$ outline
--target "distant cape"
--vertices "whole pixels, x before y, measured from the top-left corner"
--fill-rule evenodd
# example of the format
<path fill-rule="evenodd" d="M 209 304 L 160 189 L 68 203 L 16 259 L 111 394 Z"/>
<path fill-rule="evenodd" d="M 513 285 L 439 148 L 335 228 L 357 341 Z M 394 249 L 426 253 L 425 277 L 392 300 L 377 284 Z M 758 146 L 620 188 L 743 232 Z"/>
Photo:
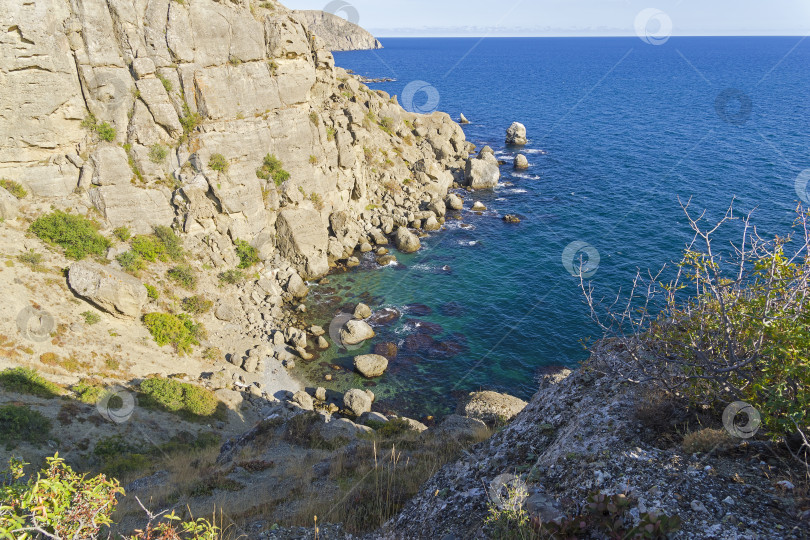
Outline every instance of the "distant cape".
<path fill-rule="evenodd" d="M 327 48 L 334 51 L 381 49 L 383 45 L 373 35 L 361 27 L 329 12 L 314 10 L 295 10 L 294 12 L 311 31 L 325 42 Z"/>

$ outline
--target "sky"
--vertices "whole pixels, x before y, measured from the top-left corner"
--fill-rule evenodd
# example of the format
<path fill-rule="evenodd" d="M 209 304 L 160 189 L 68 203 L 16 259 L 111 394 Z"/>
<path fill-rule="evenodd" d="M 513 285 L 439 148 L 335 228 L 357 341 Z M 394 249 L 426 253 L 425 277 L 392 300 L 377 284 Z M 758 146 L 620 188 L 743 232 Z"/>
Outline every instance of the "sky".
<path fill-rule="evenodd" d="M 422 36 L 635 36 L 640 23 L 653 33 L 661 30 L 660 25 L 671 24 L 671 35 L 810 35 L 810 0 L 636 0 L 502 0 L 490 1 L 460 0 L 280 0 L 290 9 L 316 9 L 330 11 L 359 24 L 379 37 Z M 648 13 L 658 13 L 651 19 Z M 647 16 L 639 16 L 645 9 Z"/>

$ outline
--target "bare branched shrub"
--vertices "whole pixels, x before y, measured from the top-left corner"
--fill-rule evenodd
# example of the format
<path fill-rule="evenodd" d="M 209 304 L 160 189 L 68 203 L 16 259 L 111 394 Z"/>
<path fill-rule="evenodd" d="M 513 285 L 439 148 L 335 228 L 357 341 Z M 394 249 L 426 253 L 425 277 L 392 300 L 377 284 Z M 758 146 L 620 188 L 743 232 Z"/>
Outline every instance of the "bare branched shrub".
<path fill-rule="evenodd" d="M 681 205 L 694 232 L 681 261 L 673 267 L 674 277 L 667 282 L 661 282 L 667 267 L 656 273 L 637 273 L 630 290 L 607 302 L 595 298 L 593 284 L 580 280 L 592 317 L 610 339 L 605 342 L 627 354 L 615 355 L 609 369 L 629 381 L 653 383 L 670 395 L 688 398 L 694 405 L 714 405 L 742 400 L 750 403 L 761 412 L 763 424 L 774 439 L 787 435 L 799 436 L 806 450 L 810 449 L 806 435 L 810 430 L 810 311 L 808 304 L 810 300 L 810 235 L 808 210 L 798 206 L 794 230 L 789 236 L 765 240 L 757 232 L 748 215 L 741 218 L 734 214 L 733 204 L 718 223 L 707 227 L 704 214 L 694 218 L 687 203 Z M 731 243 L 731 249 L 715 242 L 718 229 L 736 221 L 741 225 L 742 237 L 739 244 Z"/>

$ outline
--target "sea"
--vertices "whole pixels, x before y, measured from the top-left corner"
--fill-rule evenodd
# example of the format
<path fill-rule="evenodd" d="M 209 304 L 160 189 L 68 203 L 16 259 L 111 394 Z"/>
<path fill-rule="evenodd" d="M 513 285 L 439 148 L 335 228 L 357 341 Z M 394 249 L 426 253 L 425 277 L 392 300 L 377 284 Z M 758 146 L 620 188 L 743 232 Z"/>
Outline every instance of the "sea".
<path fill-rule="evenodd" d="M 503 161 L 501 183 L 496 189 L 466 195 L 465 210 L 449 218 L 444 229 L 424 239 L 421 251 L 408 255 L 396 253 L 398 264 L 380 267 L 368 253 L 359 268 L 329 276 L 326 283 L 313 285 L 307 309 L 313 322 L 328 328 L 363 300 L 375 311 L 375 338 L 355 351 L 332 348 L 302 367 L 312 382 L 340 392 L 355 387 L 372 389 L 378 399 L 375 408 L 432 422 L 454 411 L 459 400 L 470 391 L 495 390 L 529 400 L 543 374 L 565 367 L 574 368 L 589 356 L 588 346 L 603 336 L 585 303 L 578 272 L 583 269 L 596 298 L 608 301 L 627 292 L 636 273 L 672 268 L 693 236 L 682 205 L 709 224 L 720 220 L 733 205 L 733 216 L 749 215 L 763 238 L 789 234 L 800 202 L 810 203 L 810 40 L 799 37 L 673 37 L 659 45 L 637 38 L 382 38 L 383 50 L 335 53 L 336 64 L 372 79 L 394 79 L 369 85 L 398 97 L 400 104 L 415 112 L 444 111 L 457 120 L 462 112 L 471 122 L 462 129 L 478 148 L 488 144 Z M 383 376 L 369 382 L 352 371 L 353 356 L 371 352 L 381 344 L 395 344 L 398 353 Z M 515 121 L 526 125 L 529 143 L 520 148 L 505 145 L 505 130 Z M 739 220 L 717 231 L 717 245 L 730 249 L 741 233 Z M 511 162 L 518 151 L 527 156 L 530 169 L 514 171 Z M 469 211 L 474 199 L 488 207 L 482 214 Z M 502 221 L 505 214 L 519 215 L 519 225 Z"/>

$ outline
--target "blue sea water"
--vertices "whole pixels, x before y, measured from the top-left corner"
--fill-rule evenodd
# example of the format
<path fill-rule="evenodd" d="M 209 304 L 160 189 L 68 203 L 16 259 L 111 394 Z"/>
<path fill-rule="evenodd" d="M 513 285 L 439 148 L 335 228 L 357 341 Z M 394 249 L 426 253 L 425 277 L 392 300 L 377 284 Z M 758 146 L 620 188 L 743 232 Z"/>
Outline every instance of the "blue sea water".
<path fill-rule="evenodd" d="M 398 256 L 402 266 L 378 268 L 369 257 L 359 270 L 331 277 L 329 285 L 315 286 L 311 303 L 323 325 L 334 314 L 364 299 L 375 309 L 388 306 L 404 311 L 403 317 L 391 325 L 377 327 L 378 337 L 360 351 L 329 352 L 307 368 L 314 379 L 333 373 L 332 389 L 372 384 L 380 407 L 420 417 L 450 413 L 461 393 L 482 388 L 504 391 L 527 399 L 535 392 L 537 375 L 549 366 L 574 366 L 588 356 L 584 343 L 601 335 L 589 318 L 577 280 L 563 266 L 562 253 L 573 242 L 585 242 L 599 253 L 599 266 L 592 279 L 597 295 L 608 297 L 629 286 L 637 269 L 655 269 L 678 258 L 691 234 L 677 199 L 691 199 L 691 207 L 719 220 L 734 198 L 736 211 L 752 213 L 762 236 L 788 233 L 798 200 L 796 177 L 810 166 L 810 41 L 799 38 L 675 38 L 657 47 L 634 38 L 383 39 L 383 50 L 335 53 L 336 63 L 361 75 L 397 79 L 370 86 L 400 97 L 409 83 L 422 80 L 437 90 L 440 109 L 456 119 L 462 111 L 472 123 L 463 127 L 468 139 L 480 147 L 487 143 L 509 164 L 502 167 L 502 187 L 473 195 L 490 209 L 481 215 L 466 212 L 426 240 L 420 253 Z M 385 340 L 399 344 L 399 353 L 384 376 L 370 384 L 351 372 L 351 358 Z M 517 149 L 504 146 L 505 129 L 515 120 L 526 124 L 530 141 L 523 150 L 531 163 L 530 169 L 517 175 L 510 165 Z M 511 226 L 500 219 L 505 213 L 518 214 L 523 222 Z M 723 240 L 737 239 L 733 226 L 720 234 Z M 414 107 L 425 106 L 428 93 L 417 94 Z"/>

